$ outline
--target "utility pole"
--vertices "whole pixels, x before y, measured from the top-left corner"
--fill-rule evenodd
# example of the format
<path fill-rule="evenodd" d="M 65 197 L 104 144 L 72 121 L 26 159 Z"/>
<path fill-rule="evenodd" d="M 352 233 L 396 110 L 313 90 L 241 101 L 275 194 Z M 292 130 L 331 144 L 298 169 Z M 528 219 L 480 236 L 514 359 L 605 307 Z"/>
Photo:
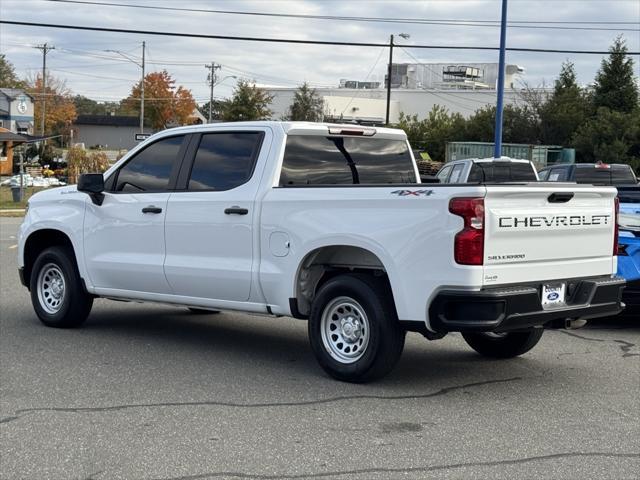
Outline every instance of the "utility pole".
<path fill-rule="evenodd" d="M 46 102 L 46 58 L 49 51 L 56 48 L 52 46 L 48 46 L 47 42 L 43 45 L 35 46 L 34 48 L 41 50 L 43 54 L 42 75 L 42 106 L 41 129 L 41 134 L 44 138 L 45 134 L 45 124 Z"/>
<path fill-rule="evenodd" d="M 504 90 L 505 64 L 506 29 L 507 23 L 507 0 L 502 0 L 501 25 L 500 41 L 499 62 L 498 82 L 497 89 L 496 122 L 495 125 L 494 152 L 494 158 L 498 159 L 501 157 L 502 145 L 503 102 Z"/>
<path fill-rule="evenodd" d="M 142 56 L 141 67 L 142 71 L 141 86 L 141 100 L 140 121 L 140 134 L 144 133 L 144 111 L 145 89 L 145 55 L 146 43 L 144 40 L 142 43 Z"/>
<path fill-rule="evenodd" d="M 392 70 L 393 54 L 394 38 L 394 34 L 390 35 L 389 54 L 389 58 L 387 78 L 387 86 L 386 109 L 386 119 L 385 123 L 388 127 L 390 118 L 390 110 L 391 88 Z"/>
<path fill-rule="evenodd" d="M 208 79 L 210 86 L 210 100 L 208 116 L 208 123 L 212 123 L 212 119 L 213 97 L 214 87 L 217 77 L 214 70 L 220 69 L 221 65 L 211 62 L 210 66 L 209 64 L 204 66 L 209 70 Z"/>

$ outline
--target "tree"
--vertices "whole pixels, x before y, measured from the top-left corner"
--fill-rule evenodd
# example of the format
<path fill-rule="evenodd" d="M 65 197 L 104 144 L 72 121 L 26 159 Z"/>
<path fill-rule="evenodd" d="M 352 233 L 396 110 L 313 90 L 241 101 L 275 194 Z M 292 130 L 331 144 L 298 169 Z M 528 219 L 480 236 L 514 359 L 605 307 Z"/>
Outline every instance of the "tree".
<path fill-rule="evenodd" d="M 593 100 L 595 108 L 605 107 L 622 112 L 630 112 L 638 107 L 638 87 L 634 78 L 633 61 L 627 54 L 628 50 L 624 39 L 620 36 L 615 39 L 613 44 L 609 49 L 610 53 L 609 57 L 602 60 L 601 67 L 596 75 Z"/>
<path fill-rule="evenodd" d="M 539 127 L 538 119 L 535 111 L 527 105 L 513 105 L 509 104 L 504 106 L 503 115 L 503 142 L 508 143 L 521 143 L 536 144 L 540 142 Z M 496 106 L 485 106 L 476 111 L 466 122 L 466 139 L 469 141 L 494 142 L 495 138 L 495 126 Z"/>
<path fill-rule="evenodd" d="M 155 130 L 165 129 L 172 123 L 180 125 L 187 124 L 189 118 L 197 107 L 196 103 L 190 91 L 181 86 L 175 87 L 175 81 L 166 70 L 159 72 L 151 72 L 144 77 L 145 99 L 145 118 Z M 141 81 L 132 87 L 131 95 L 124 101 L 124 108 L 139 115 L 141 104 Z"/>
<path fill-rule="evenodd" d="M 221 120 L 222 116 L 222 112 L 224 109 L 227 102 L 226 100 L 222 100 L 214 99 L 213 101 L 212 116 L 212 120 Z M 209 100 L 207 102 L 199 106 L 198 105 L 198 109 L 202 115 L 208 118 L 209 112 Z"/>
<path fill-rule="evenodd" d="M 289 108 L 288 119 L 294 121 L 303 121 L 318 122 L 322 120 L 324 103 L 322 98 L 318 96 L 317 91 L 309 86 L 307 82 L 304 82 L 295 93 L 293 102 Z"/>
<path fill-rule="evenodd" d="M 25 81 L 19 79 L 15 73 L 14 67 L 12 63 L 8 60 L 4 54 L 0 54 L 0 88 L 14 88 L 23 89 L 27 86 Z"/>
<path fill-rule="evenodd" d="M 630 113 L 615 111 L 605 107 L 600 107 L 593 118 L 589 119 L 576 131 L 572 143 L 580 154 L 582 160 L 586 162 L 602 161 L 608 163 L 629 163 L 635 168 L 640 167 L 640 108 Z"/>
<path fill-rule="evenodd" d="M 223 108 L 222 115 L 223 120 L 230 121 L 264 120 L 270 118 L 273 112 L 269 108 L 274 96 L 268 94 L 267 92 L 246 80 L 240 80 L 236 85 L 232 97 Z"/>
<path fill-rule="evenodd" d="M 410 143 L 413 147 L 427 152 L 432 160 L 439 161 L 444 161 L 446 156 L 446 142 L 462 140 L 465 135 L 465 119 L 458 113 L 450 113 L 446 108 L 439 105 L 434 105 L 426 118 L 419 121 L 417 115 L 410 116 L 400 113 L 400 120 L 396 127 L 403 129 L 407 134 Z"/>
<path fill-rule="evenodd" d="M 77 95 L 72 98 L 78 115 L 108 115 L 113 113 L 116 114 L 123 114 L 120 102 L 98 102 L 96 101 L 81 95 Z"/>
<path fill-rule="evenodd" d="M 540 119 L 540 139 L 544 144 L 568 146 L 574 133 L 585 121 L 589 112 L 588 101 L 584 93 L 580 88 L 577 83 L 574 65 L 570 62 L 564 62 L 562 66 L 558 79 L 556 80 L 553 93 L 546 102 L 539 106 L 538 112 Z"/>
<path fill-rule="evenodd" d="M 45 134 L 68 135 L 70 127 L 77 117 L 77 113 L 70 90 L 66 86 L 66 82 L 47 73 L 44 96 L 46 104 L 45 109 Z M 42 117 L 43 98 L 42 93 L 42 76 L 38 75 L 35 79 L 31 81 L 28 90 L 31 95 L 36 99 L 34 110 L 34 126 L 37 131 L 40 128 Z"/>

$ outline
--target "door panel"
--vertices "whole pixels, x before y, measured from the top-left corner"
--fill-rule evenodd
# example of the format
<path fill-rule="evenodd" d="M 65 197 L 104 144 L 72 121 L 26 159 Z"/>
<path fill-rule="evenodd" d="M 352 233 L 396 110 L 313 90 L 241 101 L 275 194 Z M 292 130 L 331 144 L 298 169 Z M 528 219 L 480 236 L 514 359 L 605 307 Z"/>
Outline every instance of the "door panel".
<path fill-rule="evenodd" d="M 205 134 L 196 140 L 198 147 L 192 150 L 190 177 L 185 179 L 184 190 L 173 192 L 169 199 L 165 228 L 166 254 L 164 271 L 174 293 L 179 295 L 229 301 L 245 301 L 249 299 L 251 290 L 253 256 L 254 202 L 270 139 L 268 130 L 244 132 L 222 130 L 215 133 Z M 185 160 L 185 166 L 189 164 L 189 160 Z"/>
<path fill-rule="evenodd" d="M 93 285 L 99 288 L 108 288 L 157 293 L 171 293 L 163 271 L 163 263 L 165 254 L 164 223 L 169 192 L 163 193 L 131 194 L 120 194 L 106 193 L 103 204 L 99 206 L 89 202 L 85 218 L 85 258 Z M 161 213 L 143 213 L 142 209 L 152 206 L 163 209 Z"/>

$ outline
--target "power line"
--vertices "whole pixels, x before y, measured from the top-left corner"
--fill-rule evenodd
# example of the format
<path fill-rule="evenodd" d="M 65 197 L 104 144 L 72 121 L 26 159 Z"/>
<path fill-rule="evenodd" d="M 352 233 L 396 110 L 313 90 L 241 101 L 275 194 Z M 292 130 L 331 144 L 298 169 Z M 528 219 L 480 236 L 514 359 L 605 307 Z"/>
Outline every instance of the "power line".
<path fill-rule="evenodd" d="M 154 36 L 213 39 L 224 40 L 292 44 L 320 45 L 331 46 L 376 47 L 388 47 L 387 43 L 359 42 L 333 41 L 310 40 L 281 38 L 255 37 L 220 35 L 154 31 L 105 27 L 92 27 L 76 25 L 64 25 L 34 22 L 27 22 L 7 20 L 0 20 L 0 24 L 46 28 L 102 32 L 121 33 Z M 519 52 L 552 53 L 575 54 L 593 54 L 602 55 L 615 54 L 615 52 L 590 50 L 575 50 L 545 49 L 514 47 L 507 47 L 506 51 Z M 473 50 L 496 51 L 499 47 L 479 46 L 435 45 L 402 45 L 406 48 L 457 50 Z M 630 56 L 639 56 L 640 52 L 625 52 Z"/>
<path fill-rule="evenodd" d="M 469 20 L 392 18 L 330 15 L 321 15 L 281 13 L 220 10 L 177 7 L 166 7 L 154 5 L 141 5 L 87 1 L 81 0 L 46 0 L 51 2 L 130 8 L 167 11 L 172 11 L 250 16 L 320 20 L 403 24 L 433 25 L 456 26 L 485 27 L 494 28 L 500 26 L 500 22 L 495 20 Z M 540 25 L 554 22 L 512 21 L 507 25 L 511 28 L 540 29 L 584 30 L 599 31 L 640 31 L 640 29 L 634 28 L 573 27 L 569 26 Z M 611 23 L 621 25 L 636 25 L 637 22 Z M 578 23 L 568 22 L 557 22 L 566 25 L 573 25 Z M 600 22 L 596 24 L 610 24 L 604 22 Z"/>

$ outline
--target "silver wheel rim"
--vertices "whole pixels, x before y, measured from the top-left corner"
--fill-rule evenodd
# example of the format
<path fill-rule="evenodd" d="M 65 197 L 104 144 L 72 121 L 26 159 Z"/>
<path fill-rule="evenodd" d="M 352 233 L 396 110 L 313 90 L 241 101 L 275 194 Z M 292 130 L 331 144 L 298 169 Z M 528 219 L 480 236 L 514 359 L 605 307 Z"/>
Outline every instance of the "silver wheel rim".
<path fill-rule="evenodd" d="M 324 347 L 331 357 L 341 363 L 346 364 L 354 363 L 362 357 L 366 351 L 369 341 L 369 332 L 370 328 L 367 316 L 360 304 L 350 297 L 342 296 L 334 299 L 327 304 L 323 312 L 321 320 L 321 334 Z"/>
<path fill-rule="evenodd" d="M 40 270 L 37 281 L 37 292 L 40 305 L 48 314 L 55 314 L 60 310 L 63 304 L 66 285 L 64 276 L 60 268 L 56 264 L 48 263 Z"/>

